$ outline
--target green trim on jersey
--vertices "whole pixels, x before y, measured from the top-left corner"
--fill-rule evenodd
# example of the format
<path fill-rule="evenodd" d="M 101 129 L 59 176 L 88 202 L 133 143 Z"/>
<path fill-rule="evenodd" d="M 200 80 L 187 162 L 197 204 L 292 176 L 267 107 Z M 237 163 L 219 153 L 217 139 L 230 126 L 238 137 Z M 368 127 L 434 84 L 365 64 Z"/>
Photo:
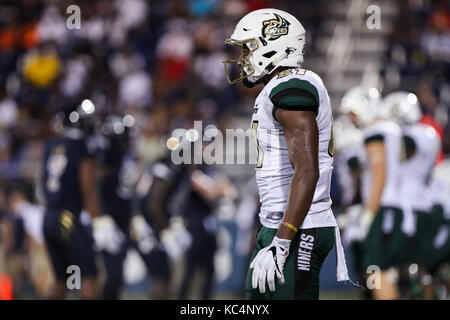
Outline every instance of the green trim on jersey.
<path fill-rule="evenodd" d="M 403 138 L 405 148 L 407 152 L 415 152 L 415 151 L 417 148 L 416 144 L 413 138 L 407 135 L 404 135 Z"/>
<path fill-rule="evenodd" d="M 361 169 L 361 167 L 362 167 L 358 158 L 359 157 L 354 156 L 347 160 L 347 164 L 350 169 L 353 170 Z"/>
<path fill-rule="evenodd" d="M 297 78 L 294 78 L 287 81 L 280 83 L 271 90 L 269 97 L 274 106 L 272 112 L 273 116 L 276 108 L 279 108 L 289 110 L 304 110 L 313 111 L 317 114 L 317 110 L 319 106 L 319 96 L 316 87 L 306 80 L 302 80 Z"/>
<path fill-rule="evenodd" d="M 366 144 L 377 141 L 380 142 L 384 141 L 384 136 L 381 134 L 375 134 L 373 135 L 372 135 L 368 137 L 364 140 L 365 145 Z"/>

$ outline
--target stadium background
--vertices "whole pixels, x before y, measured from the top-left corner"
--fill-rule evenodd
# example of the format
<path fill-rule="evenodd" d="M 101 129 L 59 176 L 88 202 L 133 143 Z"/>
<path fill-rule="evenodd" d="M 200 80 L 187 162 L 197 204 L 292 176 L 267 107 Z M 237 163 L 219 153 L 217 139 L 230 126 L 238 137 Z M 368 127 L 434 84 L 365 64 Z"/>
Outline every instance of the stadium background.
<path fill-rule="evenodd" d="M 388 1 L 340 0 L 336 1 L 312 0 L 293 1 L 283 0 L 175 0 L 159 1 L 133 0 L 112 1 L 2 0 L 0 5 L 0 209 L 3 218 L 9 215 L 7 189 L 17 183 L 32 189 L 38 178 L 43 141 L 51 134 L 51 118 L 60 107 L 72 105 L 84 97 L 90 97 L 102 115 L 116 111 L 131 113 L 137 120 L 138 134 L 134 137 L 137 154 L 142 164 L 149 165 L 163 152 L 167 135 L 173 128 L 190 126 L 194 119 L 221 128 L 247 128 L 256 91 L 227 85 L 222 63 L 229 54 L 223 43 L 240 17 L 252 10 L 267 7 L 274 7 L 290 12 L 300 20 L 307 31 L 305 68 L 312 69 L 322 77 L 329 91 L 333 108 L 337 110 L 340 98 L 345 90 L 360 83 L 383 83 L 383 94 L 402 89 L 416 92 L 425 114 L 443 128 L 444 151 L 448 152 L 450 130 L 447 121 L 450 105 L 450 18 L 449 1 L 410 0 Z M 238 188 L 240 198 L 222 201 L 216 212 L 219 223 L 219 249 L 217 253 L 214 297 L 242 298 L 247 261 L 237 245 L 239 228 L 236 213 L 254 171 L 251 165 L 229 166 L 218 166 Z M 335 280 L 335 255 L 333 251 L 328 257 L 322 271 L 322 298 L 357 297 L 358 289 L 349 284 L 337 284 Z M 139 278 L 140 267 L 136 265 L 131 270 L 136 279 L 130 279 L 124 297 L 144 298 L 149 285 L 148 278 Z M 81 9 L 81 30 L 70 30 L 66 27 L 67 7 L 76 3 Z M 7 237 L 7 228 L 3 226 L 1 243 L 3 260 L 10 249 L 23 257 L 25 249 Z M 381 29 L 368 29 L 365 23 L 369 15 L 366 10 L 369 5 L 377 5 L 381 10 Z M 22 297 L 33 297 L 26 277 L 18 276 Z M 338 186 L 334 182 L 332 192 L 335 214 L 339 213 L 340 196 Z M 33 202 L 39 202 L 36 192 L 30 191 Z M 27 263 L 19 258 L 17 265 L 21 268 Z"/>

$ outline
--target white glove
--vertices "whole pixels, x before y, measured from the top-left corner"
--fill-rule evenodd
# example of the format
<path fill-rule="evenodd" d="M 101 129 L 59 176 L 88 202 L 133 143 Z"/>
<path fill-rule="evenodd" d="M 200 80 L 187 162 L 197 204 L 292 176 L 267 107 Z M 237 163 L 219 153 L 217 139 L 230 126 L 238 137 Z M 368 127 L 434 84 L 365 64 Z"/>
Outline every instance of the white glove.
<path fill-rule="evenodd" d="M 361 215 L 363 211 L 363 207 L 361 205 L 357 204 L 349 207 L 343 212 L 336 217 L 336 221 L 340 229 L 344 229 L 353 224 L 359 224 L 359 220 Z"/>
<path fill-rule="evenodd" d="M 92 222 L 93 232 L 95 243 L 97 250 L 104 250 L 111 254 L 118 254 L 120 251 L 125 240 L 125 237 L 121 230 L 119 229 L 112 218 L 108 215 L 102 215 L 102 216 L 94 218 Z"/>
<path fill-rule="evenodd" d="M 283 271 L 284 265 L 289 252 L 291 240 L 281 239 L 275 236 L 271 244 L 268 246 L 260 250 L 250 265 L 250 269 L 253 269 L 252 280 L 252 285 L 253 289 L 259 288 L 260 293 L 265 293 L 265 284 L 267 279 L 270 292 L 275 292 L 275 274 L 282 285 L 285 281 Z"/>
<path fill-rule="evenodd" d="M 192 241 L 192 237 L 186 229 L 183 224 L 178 221 L 171 221 L 170 227 L 165 229 L 160 232 L 160 239 L 164 247 L 171 259 L 176 260 L 180 258 L 189 247 Z"/>
<path fill-rule="evenodd" d="M 136 242 L 140 252 L 147 254 L 153 250 L 153 248 L 157 245 L 157 241 L 154 235 L 153 231 L 142 215 L 137 214 L 132 217 L 131 222 L 131 231 L 132 237 Z"/>
<path fill-rule="evenodd" d="M 366 238 L 368 232 L 374 219 L 375 215 L 372 211 L 368 209 L 364 209 L 364 210 L 359 217 L 360 233 L 359 237 L 361 240 Z"/>
<path fill-rule="evenodd" d="M 361 225 L 368 228 L 370 227 L 374 219 L 374 214 L 371 210 L 367 209 L 365 209 L 362 213 L 359 220 L 360 220 Z"/>

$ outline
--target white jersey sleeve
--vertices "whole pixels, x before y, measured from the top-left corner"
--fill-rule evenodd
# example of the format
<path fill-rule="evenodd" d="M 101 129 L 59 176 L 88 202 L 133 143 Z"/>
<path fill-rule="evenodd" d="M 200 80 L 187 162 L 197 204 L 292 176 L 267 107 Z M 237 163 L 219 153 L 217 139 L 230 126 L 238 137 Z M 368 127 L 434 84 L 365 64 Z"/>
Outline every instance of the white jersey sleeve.
<path fill-rule="evenodd" d="M 338 179 L 340 188 L 341 196 L 341 205 L 345 207 L 352 205 L 356 195 L 359 193 L 358 186 L 355 182 L 351 173 L 355 170 L 360 170 L 361 168 L 362 159 L 364 158 L 364 150 L 362 144 L 349 145 L 342 149 L 336 154 L 335 159 L 337 174 Z"/>
<path fill-rule="evenodd" d="M 310 110 L 315 112 L 319 135 L 319 167 L 320 175 L 316 187 L 312 203 L 301 228 L 337 226 L 331 210 L 330 185 L 333 159 L 332 154 L 333 150 L 332 141 L 332 116 L 329 97 L 326 89 L 320 77 L 311 71 L 303 69 L 289 69 L 281 72 L 269 81 L 256 99 L 252 121 L 255 143 L 258 149 L 258 161 L 256 167 L 256 179 L 259 191 L 261 205 L 260 218 L 262 225 L 271 228 L 278 228 L 286 208 L 290 185 L 293 174 L 293 169 L 289 159 L 287 146 L 284 131 L 280 123 L 273 116 L 275 108 L 279 107 L 296 110 Z"/>
<path fill-rule="evenodd" d="M 431 196 L 426 193 L 430 190 L 428 187 L 433 168 L 440 150 L 440 139 L 435 129 L 428 125 L 418 123 L 408 127 L 404 128 L 403 133 L 406 143 L 406 150 L 410 149 L 414 150 L 412 156 L 402 163 L 401 170 L 402 180 L 401 191 L 401 195 L 411 206 L 414 210 L 425 211 L 430 211 L 432 204 Z"/>
<path fill-rule="evenodd" d="M 385 149 L 386 171 L 386 177 L 380 204 L 382 206 L 402 208 L 403 204 L 402 200 L 399 196 L 399 193 L 401 181 L 400 166 L 404 158 L 404 149 L 401 128 L 394 122 L 386 120 L 381 120 L 368 127 L 364 131 L 364 140 L 367 145 L 370 141 L 379 140 L 384 142 Z M 363 203 L 367 202 L 369 196 L 371 183 L 372 179 L 367 158 L 366 156 L 365 158 L 363 167 L 364 169 L 362 180 L 362 193 Z"/>
<path fill-rule="evenodd" d="M 450 159 L 448 158 L 442 162 L 435 166 L 433 170 L 428 188 L 430 189 L 427 194 L 431 199 L 432 205 L 438 205 L 442 207 L 444 211 L 444 215 L 446 219 L 450 219 L 450 197 L 448 196 L 450 193 Z"/>

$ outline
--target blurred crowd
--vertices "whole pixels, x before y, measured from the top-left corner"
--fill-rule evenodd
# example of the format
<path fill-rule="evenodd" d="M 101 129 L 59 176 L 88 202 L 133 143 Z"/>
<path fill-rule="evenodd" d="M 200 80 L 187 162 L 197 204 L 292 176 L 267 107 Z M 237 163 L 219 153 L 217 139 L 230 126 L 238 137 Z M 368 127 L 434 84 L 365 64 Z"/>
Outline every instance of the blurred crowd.
<path fill-rule="evenodd" d="M 276 6 L 295 12 L 303 11 L 303 20 L 311 29 L 311 37 L 319 27 L 321 15 L 318 4 L 314 1 L 303 2 L 259 0 L 235 0 L 231 1 L 209 0 L 170 1 L 136 0 L 61 1 L 57 0 L 6 0 L 0 4 L 0 208 L 2 217 L 10 217 L 16 205 L 15 197 L 37 207 L 43 203 L 38 187 L 42 172 L 43 144 L 53 134 L 55 114 L 74 107 L 87 98 L 95 104 L 97 117 L 104 118 L 111 113 L 132 114 L 136 120 L 133 132 L 133 152 L 141 165 L 149 167 L 165 153 L 167 135 L 175 128 L 190 128 L 194 120 L 202 120 L 204 125 L 213 124 L 224 129 L 232 116 L 251 114 L 250 102 L 255 93 L 242 86 L 228 86 L 221 61 L 231 57 L 223 41 L 232 31 L 237 20 L 247 12 L 260 8 Z M 4 224 L 2 232 L 3 249 L 15 252 L 22 252 L 25 230 L 22 219 L 13 219 L 13 224 Z M 45 271 L 50 265 L 43 263 L 38 278 L 45 279 L 52 276 Z M 42 233 L 38 230 L 34 240 L 42 244 Z M 7 262 L 14 261 L 20 265 L 21 258 L 12 259 L 10 254 Z M 21 277 L 20 272 L 14 280 Z M 15 237 L 21 241 L 12 241 Z"/>
<path fill-rule="evenodd" d="M 381 73 L 384 79 L 384 92 L 388 93 L 394 90 L 401 89 L 417 93 L 422 109 L 425 114 L 436 119 L 442 127 L 446 127 L 446 136 L 450 133 L 447 125 L 449 113 L 450 95 L 450 1 L 406 1 L 399 1 L 399 14 L 394 23 L 394 27 L 388 38 L 389 48 L 385 57 Z"/>
<path fill-rule="evenodd" d="M 316 38 L 320 37 L 322 24 L 327 15 L 326 1 L 252 0 L 76 0 L 2 0 L 0 6 L 0 217 L 9 215 L 17 198 L 26 197 L 30 203 L 40 203 L 34 186 L 40 178 L 43 144 L 52 134 L 53 118 L 58 111 L 73 107 L 88 97 L 95 105 L 97 113 L 102 117 L 112 113 L 131 114 L 136 120 L 133 142 L 135 155 L 142 165 L 149 166 L 163 156 L 167 137 L 174 128 L 190 128 L 195 120 L 202 120 L 204 124 L 214 124 L 220 129 L 225 129 L 236 116 L 250 119 L 255 91 L 241 86 L 228 86 L 221 61 L 233 58 L 223 42 L 231 33 L 238 19 L 250 11 L 267 7 L 276 7 L 296 15 L 307 30 L 306 68 L 309 56 L 314 56 Z M 399 89 L 411 90 L 417 94 L 424 113 L 437 120 L 444 134 L 449 135 L 447 120 L 450 109 L 450 14 L 448 1 L 405 1 L 399 1 L 401 16 L 388 40 L 390 46 L 381 71 L 387 92 Z M 66 11 L 73 3 L 80 7 L 81 29 L 68 29 L 68 20 L 76 11 Z M 5 228 L 0 231 L 3 240 L 9 231 Z M 15 242 L 8 246 L 20 248 L 22 244 Z M 36 230 L 36 238 L 41 237 Z"/>
<path fill-rule="evenodd" d="M 25 0 L 21 1 L 2 1 L 0 17 L 0 131 L 1 179 L 33 178 L 34 169 L 26 165 L 39 158 L 39 142 L 50 134 L 50 121 L 56 111 L 69 107 L 85 98 L 91 98 L 101 115 L 116 111 L 133 114 L 138 119 L 140 132 L 137 138 L 137 148 L 140 158 L 150 164 L 158 156 L 161 147 L 160 140 L 171 128 L 188 127 L 193 119 L 201 119 L 205 122 L 221 124 L 233 113 L 249 113 L 249 108 L 241 107 L 253 93 L 240 87 L 236 88 L 226 85 L 222 62 L 229 55 L 223 41 L 231 32 L 237 19 L 248 11 L 275 5 L 272 0 L 231 1 L 207 0 L 177 1 L 153 1 L 137 0 L 115 1 L 77 1 L 81 15 L 81 29 L 68 30 L 66 23 L 72 13 L 65 13 L 72 1 L 50 1 Z M 320 22 L 314 9 L 304 10 L 303 19 L 312 29 Z M 298 12 L 301 7 L 314 1 L 305 2 L 301 5 L 279 0 L 276 5 Z"/>

